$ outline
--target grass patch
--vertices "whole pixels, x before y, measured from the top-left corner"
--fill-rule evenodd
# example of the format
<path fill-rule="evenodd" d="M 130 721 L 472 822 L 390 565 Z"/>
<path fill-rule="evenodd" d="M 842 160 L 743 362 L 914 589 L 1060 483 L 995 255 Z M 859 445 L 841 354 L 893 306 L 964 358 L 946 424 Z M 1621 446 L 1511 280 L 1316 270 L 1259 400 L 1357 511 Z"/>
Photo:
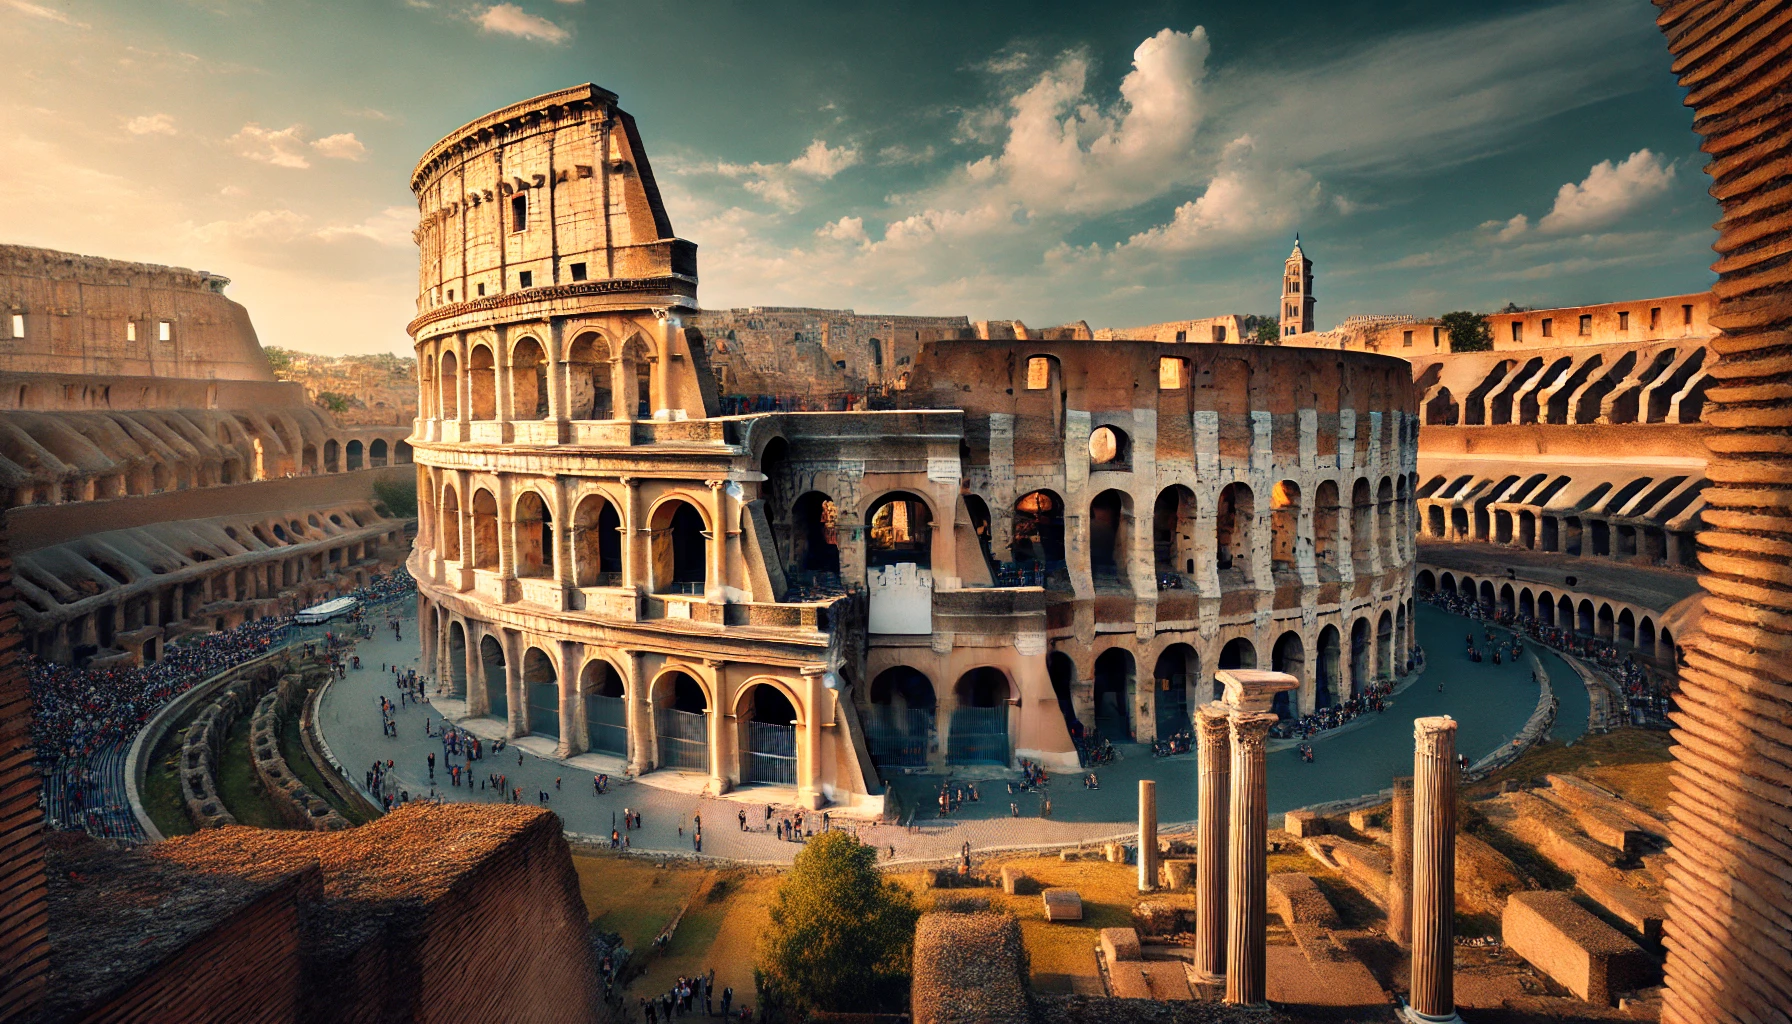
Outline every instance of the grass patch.
<path fill-rule="evenodd" d="M 288 828 L 267 798 L 253 769 L 250 747 L 252 716 L 246 709 L 229 730 L 217 767 L 218 794 L 224 805 L 241 825 L 273 829 Z"/>
<path fill-rule="evenodd" d="M 1540 778 L 1549 773 L 1587 775 L 1590 770 L 1602 770 L 1638 766 L 1659 766 L 1671 763 L 1671 739 L 1666 732 L 1636 729 L 1621 729 L 1610 733 L 1585 736 L 1570 746 L 1551 741 L 1539 744 L 1477 786 L 1474 790 L 1495 789 L 1506 780 L 1523 781 Z"/>
<path fill-rule="evenodd" d="M 300 731 L 300 711 L 296 707 L 293 713 L 285 716 L 277 738 L 280 749 L 289 769 L 313 793 L 325 801 L 353 825 L 363 825 L 369 819 L 360 810 L 340 799 L 329 786 L 320 771 L 306 754 Z"/>
<path fill-rule="evenodd" d="M 185 730 L 170 728 L 152 752 L 140 796 L 147 812 L 164 837 L 191 834 L 197 831 L 187 813 L 179 776 L 180 766 L 179 762 Z"/>

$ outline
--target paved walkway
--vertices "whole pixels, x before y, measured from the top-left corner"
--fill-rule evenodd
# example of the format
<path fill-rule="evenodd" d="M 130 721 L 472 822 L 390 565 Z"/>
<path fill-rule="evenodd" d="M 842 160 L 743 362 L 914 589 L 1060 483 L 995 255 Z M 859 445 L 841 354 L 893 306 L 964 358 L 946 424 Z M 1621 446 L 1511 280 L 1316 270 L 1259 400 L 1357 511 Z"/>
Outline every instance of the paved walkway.
<path fill-rule="evenodd" d="M 319 729 L 358 787 L 374 759 L 395 761 L 394 783 L 415 797 L 432 793 L 426 757 L 438 756 L 433 793 L 448 799 L 497 802 L 498 795 L 478 789 L 478 778 L 502 772 L 529 802 L 543 789 L 572 836 L 605 844 L 624 807 L 642 812 L 644 828 L 628 835 L 633 850 L 689 854 L 695 815 L 705 822 L 703 854 L 749 862 L 788 863 L 800 847 L 763 830 L 768 802 L 779 818 L 794 811 L 794 790 L 749 786 L 720 798 L 701 796 L 704 775 L 654 772 L 640 780 L 622 780 L 620 759 L 587 754 L 566 762 L 553 760 L 551 740 L 525 737 L 473 764 L 473 788 L 449 786 L 439 733 L 445 721 L 457 721 L 477 735 L 497 737 L 503 726 L 494 720 L 463 719 L 465 705 L 457 701 L 400 706 L 397 739 L 380 731 L 379 698 L 399 699 L 389 666 L 418 667 L 414 611 L 403 620 L 404 640 L 395 642 L 383 616 L 375 616 L 376 637 L 357 646 L 364 667 L 332 685 L 319 710 Z M 1395 695 L 1388 710 L 1319 736 L 1315 764 L 1304 764 L 1292 748 L 1270 752 L 1270 813 L 1375 792 L 1412 769 L 1411 719 L 1450 712 L 1462 722 L 1458 747 L 1475 760 L 1515 734 L 1534 709 L 1537 693 L 1528 665 L 1472 663 L 1461 653 L 1468 621 L 1422 604 L 1419 609 L 1420 639 L 1431 653 L 1427 674 Z M 834 822 L 885 850 L 894 845 L 896 862 L 953 858 L 965 841 L 975 850 L 1072 845 L 1122 835 L 1136 828 L 1137 780 L 1157 780 L 1160 818 L 1167 824 L 1195 819 L 1196 777 L 1194 755 L 1155 759 L 1145 746 L 1127 745 L 1121 761 L 1098 768 L 1100 790 L 1085 790 L 1076 774 L 1053 776 L 1051 820 L 1039 818 L 1039 794 L 1008 795 L 1004 780 L 1018 774 L 978 770 L 980 800 L 949 819 L 938 819 L 926 805 L 912 828 L 854 820 L 836 812 Z M 917 805 L 938 788 L 939 776 L 901 778 L 895 782 Z M 1548 651 L 1540 652 L 1554 678 L 1574 679 L 1572 671 Z M 608 794 L 593 793 L 593 775 L 601 770 L 612 777 Z M 742 809 L 757 832 L 740 832 L 737 815 Z M 1583 704 L 1573 735 L 1585 728 Z"/>

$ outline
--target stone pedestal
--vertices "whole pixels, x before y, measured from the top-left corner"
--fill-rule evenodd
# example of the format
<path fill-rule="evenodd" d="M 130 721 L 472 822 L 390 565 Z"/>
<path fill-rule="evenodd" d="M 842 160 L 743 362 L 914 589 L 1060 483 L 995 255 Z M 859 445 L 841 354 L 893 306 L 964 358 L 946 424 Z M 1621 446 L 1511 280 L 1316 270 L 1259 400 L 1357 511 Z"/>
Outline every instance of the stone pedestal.
<path fill-rule="evenodd" d="M 1412 842 L 1411 961 L 1410 1005 L 1404 1010 L 1409 1021 L 1433 1024 L 1459 1021 L 1453 1005 L 1453 934 L 1457 764 L 1455 745 L 1456 724 L 1448 715 L 1415 719 L 1415 760 Z"/>
<path fill-rule="evenodd" d="M 1397 776 L 1393 781 L 1390 819 L 1392 866 L 1388 900 L 1388 934 L 1390 939 L 1403 949 L 1409 947 L 1411 936 L 1411 919 L 1413 778 Z"/>
<path fill-rule="evenodd" d="M 1155 780 L 1139 780 L 1139 821 L 1137 866 L 1139 871 L 1137 887 L 1140 892 L 1154 891 L 1158 887 L 1159 855 L 1157 832 L 1157 813 Z"/>
<path fill-rule="evenodd" d="M 1230 763 L 1228 709 L 1220 702 L 1209 702 L 1198 709 L 1196 719 L 1198 754 L 1198 817 L 1196 882 L 1197 925 L 1194 966 L 1201 980 L 1214 983 L 1224 980 L 1226 959 L 1227 888 L 1230 788 Z"/>

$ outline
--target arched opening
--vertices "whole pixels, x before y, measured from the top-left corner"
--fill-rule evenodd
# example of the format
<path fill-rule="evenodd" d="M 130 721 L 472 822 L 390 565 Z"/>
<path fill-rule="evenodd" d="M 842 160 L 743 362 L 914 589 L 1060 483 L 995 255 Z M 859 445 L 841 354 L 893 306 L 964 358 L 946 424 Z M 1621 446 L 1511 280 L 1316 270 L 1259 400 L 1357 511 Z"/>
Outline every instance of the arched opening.
<path fill-rule="evenodd" d="M 612 418 L 612 371 L 609 346 L 605 339 L 593 332 L 579 335 L 568 351 L 567 370 L 570 396 L 568 417 L 577 420 L 607 420 Z"/>
<path fill-rule="evenodd" d="M 1558 600 L 1558 624 L 1560 628 L 1573 631 L 1577 629 L 1577 619 L 1576 608 L 1570 596 L 1564 595 Z M 1590 603 L 1587 607 L 1589 615 L 1587 625 L 1579 631 L 1583 632 L 1590 632 Z"/>
<path fill-rule="evenodd" d="M 993 667 L 981 667 L 970 671 L 960 678 L 955 687 L 958 706 L 952 713 L 948 741 L 948 761 L 955 764 L 1008 764 L 1010 757 L 1008 742 L 1008 701 L 1010 690 L 1008 679 L 1002 671 Z"/>
<path fill-rule="evenodd" d="M 652 590 L 656 593 L 699 595 L 705 593 L 707 550 L 704 519 L 690 502 L 675 499 L 661 504 L 654 512 L 651 522 Z"/>
<path fill-rule="evenodd" d="M 438 386 L 438 407 L 440 411 L 440 418 L 447 420 L 459 419 L 458 362 L 456 354 L 450 350 L 441 356 Z"/>
<path fill-rule="evenodd" d="M 1064 504 L 1054 492 L 1041 490 L 1024 495 L 1017 502 L 1015 508 L 1013 540 L 1013 556 L 1016 561 L 1038 563 L 1048 568 L 1065 561 L 1064 533 Z"/>
<path fill-rule="evenodd" d="M 319 470 L 319 453 L 315 444 L 307 443 L 303 446 L 301 461 L 302 471 L 306 474 L 316 474 Z M 165 467 L 157 465 L 157 490 L 167 489 L 162 481 L 165 477 Z"/>
<path fill-rule="evenodd" d="M 1533 594 L 1529 588 L 1525 588 L 1519 593 L 1518 604 L 1518 615 L 1524 619 L 1535 619 L 1535 602 Z"/>
<path fill-rule="evenodd" d="M 657 767 L 704 772 L 709 770 L 708 717 L 710 710 L 706 693 L 697 681 L 681 670 L 661 675 L 654 685 L 653 700 L 657 738 Z"/>
<path fill-rule="evenodd" d="M 346 448 L 346 470 L 353 471 L 363 468 L 363 444 L 359 439 L 348 441 Z"/>
<path fill-rule="evenodd" d="M 370 466 L 375 468 L 384 467 L 388 464 L 388 445 L 384 439 L 374 439 L 368 447 L 368 458 Z"/>
<path fill-rule="evenodd" d="M 1341 702 L 1343 695 L 1343 685 L 1341 675 L 1341 633 L 1335 625 L 1327 625 L 1320 631 L 1315 669 L 1315 707 L 1320 708 L 1331 707 Z"/>
<path fill-rule="evenodd" d="M 1289 674 L 1304 683 L 1306 658 L 1303 641 L 1297 632 L 1287 631 L 1278 638 L 1272 650 L 1272 670 Z M 1297 709 L 1294 704 L 1298 691 L 1283 691 L 1276 694 L 1272 709 L 1278 716 L 1285 719 L 1297 717 Z"/>
<path fill-rule="evenodd" d="M 461 513 L 455 488 L 451 485 L 444 485 L 437 523 L 438 545 L 444 559 L 457 562 L 461 560 L 461 532 L 462 528 Z"/>
<path fill-rule="evenodd" d="M 1122 586 L 1127 577 L 1125 552 L 1130 549 L 1130 498 L 1122 492 L 1110 489 L 1099 493 L 1091 503 L 1089 517 L 1089 539 L 1091 566 L 1097 588 Z"/>
<path fill-rule="evenodd" d="M 458 621 L 450 624 L 448 642 L 448 669 L 449 695 L 454 698 L 464 700 L 467 695 L 468 668 L 467 663 L 467 645 L 464 627 Z"/>
<path fill-rule="evenodd" d="M 868 520 L 866 564 L 868 568 L 879 568 L 910 562 L 920 569 L 931 569 L 931 543 L 932 531 L 931 512 L 926 502 L 917 496 L 906 492 L 894 492 L 883 496 L 871 507 Z"/>
<path fill-rule="evenodd" d="M 1195 573 L 1195 544 L 1196 498 L 1190 489 L 1181 485 L 1173 485 L 1161 491 L 1155 503 L 1153 522 L 1153 542 L 1155 570 L 1159 576 Z"/>
<path fill-rule="evenodd" d="M 1497 609 L 1500 615 L 1505 616 L 1513 615 L 1515 608 L 1515 598 L 1514 589 L 1510 583 L 1502 585 L 1499 592 Z"/>
<path fill-rule="evenodd" d="M 401 440 L 394 445 L 395 465 L 407 465 L 413 463 L 413 448 L 408 442 Z"/>
<path fill-rule="evenodd" d="M 551 577 L 554 573 L 554 537 L 551 511 L 537 492 L 525 491 L 517 500 L 514 513 L 515 574 L 520 577 Z"/>
<path fill-rule="evenodd" d="M 586 663 L 581 675 L 581 688 L 586 716 L 588 747 L 591 751 L 626 757 L 628 753 L 627 715 L 624 682 L 616 668 L 606 660 L 596 659 Z"/>
<path fill-rule="evenodd" d="M 1217 667 L 1221 670 L 1238 669 L 1255 669 L 1257 665 L 1257 655 L 1253 644 L 1247 637 L 1236 637 L 1225 644 L 1220 653 Z M 1213 700 L 1223 699 L 1223 687 L 1215 677 L 1213 684 Z"/>
<path fill-rule="evenodd" d="M 336 439 L 327 439 L 323 448 L 323 466 L 325 472 L 332 473 L 340 471 L 340 445 Z"/>
<path fill-rule="evenodd" d="M 1130 467 L 1130 438 L 1124 431 L 1109 425 L 1095 427 L 1090 436 L 1089 449 L 1092 470 L 1124 470 Z"/>
<path fill-rule="evenodd" d="M 474 348 L 470 355 L 468 369 L 471 419 L 487 421 L 496 419 L 495 361 L 491 349 L 482 345 Z"/>
<path fill-rule="evenodd" d="M 574 565 L 577 586 L 620 586 L 622 541 L 619 516 L 614 506 L 601 496 L 590 495 L 582 500 L 575 511 L 572 540 Z"/>
<path fill-rule="evenodd" d="M 1321 582 L 1336 582 L 1340 577 L 1340 567 L 1338 562 L 1340 514 L 1338 485 L 1333 480 L 1324 480 L 1317 489 L 1313 511 L 1313 537 L 1315 565 Z"/>
<path fill-rule="evenodd" d="M 1189 644 L 1172 644 L 1159 655 L 1154 672 L 1154 717 L 1156 738 L 1162 740 L 1177 734 L 1190 732 L 1191 726 L 1189 689 L 1191 681 L 1199 678 L 1199 656 Z"/>
<path fill-rule="evenodd" d="M 1431 505 L 1426 510 L 1426 535 L 1435 538 L 1444 538 L 1446 533 L 1444 509 L 1437 505 Z"/>
<path fill-rule="evenodd" d="M 1491 614 L 1495 609 L 1495 594 L 1492 581 L 1483 580 L 1480 585 L 1479 592 L 1479 602 L 1484 612 Z"/>
<path fill-rule="evenodd" d="M 1216 555 L 1222 586 L 1234 586 L 1251 582 L 1251 538 L 1254 521 L 1254 497 L 1249 487 L 1241 483 L 1234 483 L 1226 486 L 1220 494 L 1216 517 Z"/>
<path fill-rule="evenodd" d="M 1372 680 L 1372 653 L 1371 626 L 1367 618 L 1359 618 L 1353 623 L 1351 631 L 1351 672 L 1350 685 L 1352 693 L 1360 691 Z"/>
<path fill-rule="evenodd" d="M 1377 496 L 1377 545 L 1383 567 L 1392 567 L 1398 560 L 1396 556 L 1396 532 L 1394 526 L 1394 489 L 1390 479 L 1384 477 L 1379 485 Z"/>
<path fill-rule="evenodd" d="M 1437 587 L 1436 578 L 1431 570 L 1420 570 L 1415 577 L 1415 592 L 1420 595 L 1428 595 L 1436 591 Z"/>
<path fill-rule="evenodd" d="M 1453 594 L 1457 594 L 1457 587 L 1454 575 L 1446 570 L 1439 579 L 1439 585 L 1441 590 Z"/>
<path fill-rule="evenodd" d="M 1297 567 L 1298 526 L 1301 512 L 1301 493 L 1298 484 L 1291 480 L 1284 480 L 1272 485 L 1272 538 L 1271 555 L 1273 571 L 1279 574 L 1294 574 Z"/>
<path fill-rule="evenodd" d="M 1547 626 L 1554 626 L 1556 622 L 1556 606 L 1554 597 L 1546 591 L 1539 594 L 1536 607 L 1536 614 L 1538 621 Z"/>
<path fill-rule="evenodd" d="M 1616 624 L 1617 628 L 1616 637 L 1619 643 L 1632 646 L 1636 645 L 1636 627 L 1635 618 L 1631 610 L 1626 608 L 1619 613 Z"/>
<path fill-rule="evenodd" d="M 740 771 L 743 782 L 795 786 L 797 779 L 795 725 L 798 716 L 789 698 L 778 688 L 763 682 L 749 687 L 743 696 L 747 703 L 741 710 L 744 728 Z"/>
<path fill-rule="evenodd" d="M 1394 673 L 1394 620 L 1391 612 L 1383 610 L 1377 624 L 1377 656 L 1378 676 L 1382 678 L 1391 678 Z"/>
<path fill-rule="evenodd" d="M 1373 568 L 1374 540 L 1373 536 L 1374 506 L 1369 481 L 1359 478 L 1353 487 L 1352 526 L 1351 547 L 1354 571 L 1358 577 L 1372 574 Z"/>
<path fill-rule="evenodd" d="M 520 420 L 534 420 L 547 418 L 550 406 L 548 392 L 545 354 L 540 343 L 532 337 L 524 337 L 512 347 L 511 358 L 512 418 Z"/>
<path fill-rule="evenodd" d="M 1103 652 L 1095 661 L 1093 683 L 1095 725 L 1098 735 L 1116 741 L 1129 741 L 1135 739 L 1136 665 L 1131 653 L 1123 647 L 1113 647 Z"/>
<path fill-rule="evenodd" d="M 1654 658 L 1657 654 L 1657 644 L 1656 629 L 1653 619 L 1648 616 L 1643 616 L 1637 628 L 1637 645 L 1640 651 L 1647 656 Z"/>
<path fill-rule="evenodd" d="M 823 492 L 811 491 L 799 497 L 792 507 L 791 556 L 790 570 L 794 573 L 811 574 L 815 573 L 838 574 L 840 567 L 837 526 L 838 512 L 835 502 Z"/>
<path fill-rule="evenodd" d="M 908 666 L 896 666 L 882 672 L 873 681 L 870 691 L 871 708 L 866 725 L 867 742 L 874 764 L 895 767 L 926 767 L 931 748 L 936 711 L 935 689 L 926 675 Z"/>
<path fill-rule="evenodd" d="M 489 490 L 481 489 L 475 492 L 472 505 L 473 533 L 473 564 L 475 568 L 491 570 L 498 568 L 498 518 L 496 500 Z"/>
<path fill-rule="evenodd" d="M 504 722 L 508 720 L 508 696 L 505 654 L 501 645 L 496 638 L 488 635 L 481 638 L 480 647 L 482 677 L 489 710 L 487 716 Z"/>
<path fill-rule="evenodd" d="M 1460 578 L 1459 587 L 1459 594 L 1464 600 L 1472 602 L 1477 600 L 1477 590 L 1472 579 L 1466 576 Z"/>
<path fill-rule="evenodd" d="M 1390 677 L 1397 677 L 1409 671 L 1413 665 L 1410 658 L 1411 638 L 1407 606 L 1403 603 L 1396 608 L 1393 641 L 1394 659 L 1389 671 Z"/>
<path fill-rule="evenodd" d="M 1612 607 L 1608 604 L 1603 603 L 1598 607 L 1597 622 L 1597 636 L 1601 639 L 1609 641 L 1614 638 L 1615 626 L 1615 619 Z"/>
<path fill-rule="evenodd" d="M 550 657 L 539 648 L 531 647 L 525 651 L 523 663 L 523 684 L 527 706 L 528 728 L 531 735 L 556 738 L 560 735 L 559 718 L 560 695 L 556 668 Z"/>

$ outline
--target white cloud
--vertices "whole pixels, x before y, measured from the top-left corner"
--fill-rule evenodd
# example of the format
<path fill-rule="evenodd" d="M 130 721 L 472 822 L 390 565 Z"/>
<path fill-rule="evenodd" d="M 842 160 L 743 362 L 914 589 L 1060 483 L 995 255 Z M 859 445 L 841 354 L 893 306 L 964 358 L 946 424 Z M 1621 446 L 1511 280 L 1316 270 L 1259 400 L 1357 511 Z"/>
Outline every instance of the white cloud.
<path fill-rule="evenodd" d="M 818 236 L 830 240 L 863 245 L 869 244 L 869 239 L 864 229 L 862 217 L 844 216 L 837 220 L 828 223 L 816 232 Z"/>
<path fill-rule="evenodd" d="M 849 146 L 830 148 L 824 140 L 815 139 L 801 155 L 789 162 L 788 166 L 793 172 L 820 179 L 830 179 L 842 171 L 859 163 L 860 155 L 858 150 Z"/>
<path fill-rule="evenodd" d="M 1552 233 L 1577 233 L 1608 226 L 1668 189 L 1674 179 L 1675 169 L 1672 163 L 1665 163 L 1649 149 L 1641 149 L 1615 165 L 1609 159 L 1594 165 L 1581 183 L 1567 183 L 1561 186 L 1551 211 L 1537 223 L 1540 230 Z"/>
<path fill-rule="evenodd" d="M 1523 236 L 1529 227 L 1529 220 L 1527 215 L 1520 213 L 1506 221 L 1492 220 L 1484 222 L 1480 225 L 1482 229 L 1493 233 L 1495 240 L 1501 242 L 1509 242 Z"/>
<path fill-rule="evenodd" d="M 359 161 L 365 157 L 366 148 L 353 133 L 340 133 L 321 138 L 311 143 L 311 147 L 321 156 L 332 159 Z"/>
<path fill-rule="evenodd" d="M 91 24 L 75 20 L 65 13 L 24 0 L 8 0 L 9 7 L 29 16 L 83 29 L 91 28 Z"/>
<path fill-rule="evenodd" d="M 239 153 L 249 159 L 279 167 L 293 169 L 306 169 L 311 165 L 305 154 L 307 145 L 302 136 L 302 126 L 294 125 L 278 130 L 264 129 L 258 123 L 250 122 L 228 141 L 236 145 Z"/>
<path fill-rule="evenodd" d="M 565 42 L 570 36 L 569 32 L 552 21 L 525 11 L 514 3 L 499 3 L 484 10 L 475 19 L 484 31 L 557 44 Z"/>
<path fill-rule="evenodd" d="M 142 115 L 126 120 L 125 130 L 134 135 L 175 135 L 176 131 L 172 116 L 164 113 L 158 113 L 150 115 Z"/>
<path fill-rule="evenodd" d="M 712 171 L 728 177 L 744 179 L 742 188 L 787 212 L 802 208 L 805 200 L 805 181 L 826 181 L 861 162 L 861 152 L 848 144 L 832 148 L 825 140 L 817 138 L 800 154 L 788 162 L 771 164 L 757 162 L 742 164 L 722 162 L 688 169 L 694 171 Z"/>
<path fill-rule="evenodd" d="M 333 241 L 353 237 L 365 238 L 384 246 L 407 247 L 413 244 L 413 232 L 417 225 L 417 214 L 415 209 L 403 207 L 389 207 L 357 224 L 327 227 L 319 230 L 314 234 L 322 241 Z"/>
<path fill-rule="evenodd" d="M 1295 226 L 1300 216 L 1317 208 L 1322 190 L 1305 171 L 1280 169 L 1257 158 L 1255 139 L 1245 134 L 1226 144 L 1217 169 L 1200 198 L 1179 205 L 1171 221 L 1134 235 L 1119 248 L 1182 254 L 1201 251 L 1234 242 L 1283 232 Z"/>

